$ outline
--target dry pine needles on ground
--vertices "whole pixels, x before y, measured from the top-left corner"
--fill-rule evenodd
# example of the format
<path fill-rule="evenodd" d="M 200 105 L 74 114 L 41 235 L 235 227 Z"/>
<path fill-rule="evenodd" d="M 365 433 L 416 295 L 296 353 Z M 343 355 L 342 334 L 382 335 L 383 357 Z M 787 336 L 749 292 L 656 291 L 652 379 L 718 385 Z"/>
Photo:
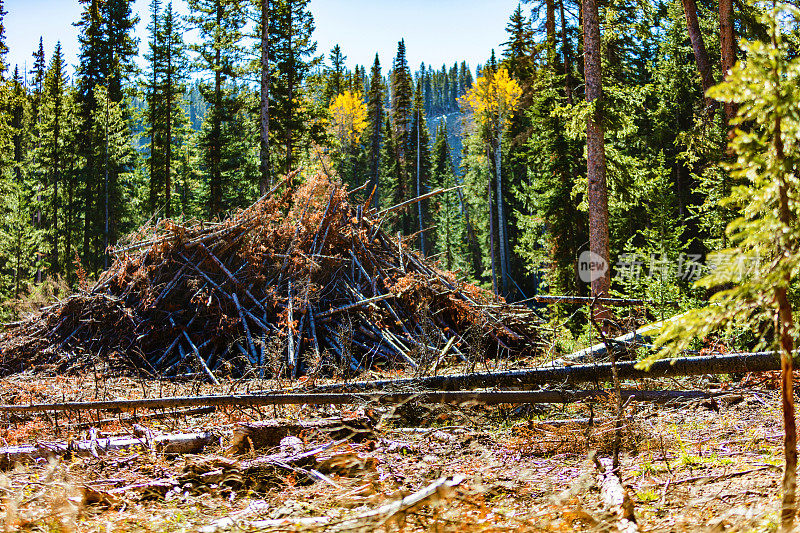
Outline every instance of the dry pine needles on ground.
<path fill-rule="evenodd" d="M 291 375 L 327 373 L 342 374 L 382 365 L 400 365 L 421 370 L 437 367 L 448 357 L 468 359 L 476 354 L 528 355 L 537 347 L 536 320 L 526 307 L 512 306 L 434 266 L 397 239 L 389 238 L 381 227 L 392 213 L 369 210 L 370 203 L 351 203 L 347 189 L 318 175 L 299 182 L 291 175 L 269 194 L 221 223 L 194 222 L 182 225 L 168 219 L 144 228 L 114 251 L 114 263 L 91 289 L 80 291 L 20 322 L 8 325 L 0 340 L 0 373 L 9 374 L 25 370 L 78 371 L 94 366 L 113 371 L 138 371 L 154 377 L 197 375 L 216 383 L 217 376 Z M 473 339 L 480 339 L 481 347 L 476 351 Z"/>

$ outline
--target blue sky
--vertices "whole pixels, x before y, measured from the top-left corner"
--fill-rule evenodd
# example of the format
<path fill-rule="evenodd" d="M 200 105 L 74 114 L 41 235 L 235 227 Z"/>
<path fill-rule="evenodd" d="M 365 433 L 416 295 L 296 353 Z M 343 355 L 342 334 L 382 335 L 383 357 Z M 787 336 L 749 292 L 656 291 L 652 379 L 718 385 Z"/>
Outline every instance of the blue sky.
<path fill-rule="evenodd" d="M 454 61 L 467 60 L 473 69 L 479 63 L 485 63 L 493 47 L 499 51 L 500 43 L 506 40 L 504 29 L 512 12 L 516 7 L 516 0 L 313 0 L 310 5 L 316 24 L 315 38 L 318 42 L 318 50 L 326 54 L 334 44 L 340 44 L 351 68 L 356 64 L 371 65 L 377 51 L 385 72 L 395 54 L 398 40 L 405 37 L 409 62 L 414 71 L 424 61 L 438 68 L 444 63 L 451 66 Z M 7 42 L 11 51 L 8 58 L 11 65 L 31 65 L 31 55 L 38 45 L 39 35 L 43 36 L 48 61 L 57 40 L 61 41 L 68 63 L 74 66 L 77 60 L 77 29 L 71 25 L 80 18 L 80 8 L 77 0 L 5 0 Z M 145 20 L 149 0 L 135 0 L 135 9 Z M 143 43 L 146 39 L 145 22 L 141 21 L 137 33 Z M 185 0 L 173 0 L 179 10 L 185 10 Z"/>

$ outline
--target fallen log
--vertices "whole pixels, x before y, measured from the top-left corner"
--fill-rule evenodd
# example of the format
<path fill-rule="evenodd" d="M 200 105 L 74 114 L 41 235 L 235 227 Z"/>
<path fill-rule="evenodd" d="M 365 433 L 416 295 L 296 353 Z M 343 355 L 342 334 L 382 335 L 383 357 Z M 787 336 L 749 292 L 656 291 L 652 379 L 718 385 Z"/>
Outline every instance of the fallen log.
<path fill-rule="evenodd" d="M 259 422 L 241 422 L 234 430 L 232 441 L 228 450 L 232 453 L 244 453 L 250 449 L 267 448 L 279 445 L 283 439 L 289 436 L 312 433 L 324 433 L 336 440 L 342 439 L 361 440 L 373 434 L 372 423 L 368 417 L 357 417 L 348 419 L 341 418 L 316 420 L 308 422 L 304 421 L 274 420 Z"/>
<path fill-rule="evenodd" d="M 343 383 L 315 387 L 311 392 L 346 392 L 380 390 L 417 390 L 421 389 L 458 390 L 494 387 L 520 387 L 542 385 L 570 386 L 581 383 L 601 383 L 611 379 L 613 366 L 609 363 L 596 363 L 583 365 L 563 366 L 549 366 L 510 371 L 461 374 Z M 780 370 L 780 355 L 776 352 L 756 352 L 725 355 L 699 356 L 657 360 L 648 369 L 636 368 L 637 361 L 617 362 L 619 378 L 625 380 L 709 374 L 729 374 Z M 800 357 L 795 355 L 795 364 L 800 364 Z"/>
<path fill-rule="evenodd" d="M 591 455 L 598 473 L 598 482 L 601 498 L 607 512 L 614 518 L 617 531 L 621 533 L 638 533 L 639 529 L 636 520 L 632 499 L 613 470 L 611 459 L 598 459 L 596 455 Z"/>
<path fill-rule="evenodd" d="M 27 412 L 46 412 L 92 410 L 115 410 L 156 409 L 201 406 L 256 406 L 279 405 L 339 405 L 355 403 L 374 402 L 385 404 L 395 404 L 409 402 L 438 403 L 481 403 L 486 405 L 537 403 L 565 403 L 604 398 L 612 391 L 602 389 L 581 391 L 557 390 L 533 391 L 431 391 L 384 393 L 258 393 L 243 395 L 216 395 L 156 398 L 128 400 L 114 400 L 18 405 L 0 405 L 0 412 L 14 413 Z M 636 401 L 668 402 L 674 400 L 707 398 L 727 393 L 692 391 L 622 390 L 623 399 L 631 398 Z"/>
<path fill-rule="evenodd" d="M 149 449 L 166 454 L 177 454 L 198 453 L 207 445 L 218 441 L 218 436 L 211 432 L 158 435 L 151 439 L 146 436 L 138 437 L 118 437 L 102 438 L 80 441 L 53 443 L 38 443 L 34 445 L 11 446 L 0 448 L 0 469 L 7 469 L 18 463 L 22 463 L 70 454 L 81 456 L 97 456 L 138 447 Z"/>

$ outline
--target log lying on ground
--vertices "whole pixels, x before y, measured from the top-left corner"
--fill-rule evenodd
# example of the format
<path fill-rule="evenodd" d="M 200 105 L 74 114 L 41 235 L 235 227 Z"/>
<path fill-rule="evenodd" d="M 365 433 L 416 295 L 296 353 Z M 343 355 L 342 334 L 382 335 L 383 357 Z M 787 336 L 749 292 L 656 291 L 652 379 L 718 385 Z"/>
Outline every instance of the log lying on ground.
<path fill-rule="evenodd" d="M 0 375 L 24 371 L 78 372 L 96 367 L 166 378 L 198 373 L 213 384 L 221 376 L 265 375 L 280 372 L 293 376 L 325 367 L 347 373 L 377 366 L 422 366 L 450 342 L 449 358 L 464 358 L 473 351 L 469 339 L 481 339 L 480 353 L 515 357 L 534 354 L 539 344 L 538 329 L 540 322 L 526 306 L 514 306 L 432 264 L 406 244 L 387 235 L 381 226 L 403 205 L 376 214 L 365 204 L 352 203 L 345 188 L 320 176 L 310 176 L 300 186 L 287 181 L 282 193 L 267 196 L 219 224 L 193 221 L 182 224 L 167 219 L 141 229 L 130 244 L 114 250 L 115 261 L 91 290 L 74 294 L 23 321 L 9 324 L 0 336 Z"/>
<path fill-rule="evenodd" d="M 216 395 L 123 400 L 115 400 L 19 405 L 0 405 L 0 413 L 79 411 L 84 410 L 131 410 L 202 406 L 255 406 L 278 405 L 340 405 L 356 403 L 376 403 L 392 405 L 409 402 L 430 403 L 478 403 L 487 405 L 537 403 L 565 403 L 604 398 L 611 394 L 610 390 L 571 391 L 567 390 L 548 390 L 544 391 L 429 391 L 386 393 L 270 393 L 243 395 Z M 630 398 L 634 401 L 666 402 L 677 400 L 711 398 L 725 393 L 694 391 L 622 390 L 624 400 Z"/>
<path fill-rule="evenodd" d="M 621 533 L 638 533 L 639 529 L 636 519 L 632 499 L 612 469 L 612 459 L 599 459 L 593 453 L 592 458 L 598 473 L 598 485 L 600 489 L 600 493 L 605 509 L 614 519 L 617 531 Z"/>
<path fill-rule="evenodd" d="M 81 456 L 97 456 L 139 447 L 167 454 L 176 454 L 199 453 L 205 446 L 218 442 L 219 436 L 211 432 L 159 435 L 149 438 L 145 436 L 139 437 L 121 437 L 99 438 L 91 440 L 55 443 L 38 443 L 34 445 L 23 445 L 0 448 L 0 469 L 7 469 L 17 463 L 23 463 L 58 456 L 64 456 L 70 454 Z"/>
<path fill-rule="evenodd" d="M 230 453 L 243 453 L 252 449 L 265 448 L 277 446 L 287 436 L 307 435 L 311 433 L 323 433 L 336 440 L 343 439 L 358 441 L 373 435 L 373 425 L 370 419 L 366 417 L 324 419 L 309 421 L 272 420 L 259 422 L 241 422 L 234 430 L 233 436 L 229 449 Z"/>
<path fill-rule="evenodd" d="M 495 387 L 570 386 L 582 383 L 601 383 L 611 379 L 612 367 L 609 362 L 583 365 L 545 367 L 499 372 L 476 373 L 343 383 L 316 387 L 310 392 L 356 392 L 377 390 L 390 391 L 430 389 L 443 390 L 457 390 Z M 637 361 L 617 362 L 619 378 L 624 380 L 710 374 L 726 374 L 780 370 L 780 355 L 775 352 L 755 352 L 730 355 L 702 356 L 656 360 L 648 370 L 636 368 Z M 800 364 L 800 357 L 795 356 L 795 364 Z"/>

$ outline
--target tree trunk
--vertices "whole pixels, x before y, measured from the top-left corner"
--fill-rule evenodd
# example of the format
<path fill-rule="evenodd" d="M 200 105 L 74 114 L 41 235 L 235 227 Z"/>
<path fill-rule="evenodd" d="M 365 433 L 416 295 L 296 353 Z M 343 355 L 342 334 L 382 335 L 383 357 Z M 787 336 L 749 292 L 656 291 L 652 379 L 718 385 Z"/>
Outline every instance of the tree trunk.
<path fill-rule="evenodd" d="M 416 145 L 416 196 L 418 197 L 422 196 L 421 169 L 421 149 L 420 140 L 421 118 L 421 110 L 417 110 Z M 420 250 L 423 256 L 426 254 L 423 211 L 422 201 L 417 203 L 419 233 L 420 231 L 419 238 Z"/>
<path fill-rule="evenodd" d="M 221 50 L 218 46 L 215 52 L 215 81 L 214 106 L 212 120 L 212 137 L 209 148 L 211 159 L 210 208 L 210 215 L 213 217 L 219 214 L 222 202 L 221 151 L 222 86 L 221 61 Z M 217 3 L 216 23 L 219 28 L 222 22 L 222 3 Z"/>
<path fill-rule="evenodd" d="M 783 531 L 792 531 L 796 513 L 795 495 L 796 491 L 797 453 L 797 436 L 793 390 L 793 341 L 792 337 L 793 321 L 792 309 L 787 296 L 787 287 L 791 285 L 791 277 L 787 271 L 783 285 L 775 288 L 775 298 L 778 308 L 775 326 L 776 333 L 779 337 L 781 349 L 781 380 L 782 406 L 785 432 L 784 439 L 785 469 L 782 486 L 783 492 L 781 522 Z M 780 220 L 787 230 L 796 223 L 789 207 L 789 194 L 785 174 L 782 173 L 779 180 L 779 214 Z M 776 158 L 780 164 L 784 164 L 785 158 L 781 128 L 781 119 L 777 117 L 775 123 L 775 140 Z M 790 250 L 783 249 L 784 253 L 789 254 Z"/>
<path fill-rule="evenodd" d="M 271 179 L 269 151 L 269 85 L 270 81 L 269 58 L 269 0 L 261 0 L 261 84 L 260 107 L 260 180 L 259 184 L 260 194 L 264 196 L 271 186 Z"/>
<path fill-rule="evenodd" d="M 569 105 L 573 104 L 571 80 L 571 57 L 568 38 L 567 36 L 564 6 L 564 0 L 560 0 L 559 4 L 562 46 L 564 73 L 565 94 Z"/>
<path fill-rule="evenodd" d="M 167 64 L 166 68 L 165 93 L 165 103 L 166 109 L 165 118 L 166 120 L 165 143 L 165 218 L 171 218 L 171 198 L 172 182 L 171 169 L 172 147 L 172 126 L 173 108 L 172 110 L 173 88 L 172 55 L 172 32 L 170 27 L 170 33 L 167 37 L 167 51 L 166 56 Z"/>
<path fill-rule="evenodd" d="M 556 54 L 555 50 L 556 46 L 555 17 L 555 0 L 546 0 L 546 37 L 547 41 L 546 45 L 548 66 L 555 69 L 555 60 Z"/>
<path fill-rule="evenodd" d="M 491 143 L 487 143 L 487 152 L 489 175 L 487 187 L 489 210 L 489 225 L 490 251 L 492 278 L 493 291 L 495 295 L 499 295 L 499 287 L 497 277 L 497 265 L 495 249 L 496 233 L 495 207 L 492 188 L 492 168 L 493 160 L 491 152 Z"/>
<path fill-rule="evenodd" d="M 463 194 L 460 189 L 457 189 L 460 204 L 463 215 L 467 233 L 468 248 L 470 253 L 471 263 L 472 270 L 476 279 L 482 279 L 483 274 L 482 257 L 479 244 L 476 236 L 474 227 L 471 222 L 469 212 L 470 206 L 465 200 Z"/>
<path fill-rule="evenodd" d="M 58 102 L 56 102 L 55 121 L 53 144 L 53 159 L 52 178 L 53 182 L 52 203 L 52 232 L 51 273 L 56 274 L 59 270 L 59 257 L 58 250 L 59 228 L 58 222 L 59 200 L 59 183 L 61 171 L 60 166 L 60 152 L 59 148 L 60 126 L 60 107 Z"/>
<path fill-rule="evenodd" d="M 104 131 L 105 135 L 104 144 L 104 232 L 103 261 L 104 269 L 108 269 L 108 255 L 107 251 L 109 244 L 109 158 L 108 154 L 109 146 L 109 105 L 110 95 L 107 87 L 106 91 L 105 106 L 105 126 Z"/>
<path fill-rule="evenodd" d="M 503 117 L 499 115 L 498 120 L 497 135 L 494 161 L 495 167 L 497 197 L 498 227 L 499 242 L 500 264 L 500 287 L 505 298 L 509 295 L 509 272 L 508 247 L 506 221 L 502 180 L 501 158 L 502 152 L 502 130 L 500 126 L 503 122 Z"/>
<path fill-rule="evenodd" d="M 608 295 L 610 284 L 609 229 L 604 136 L 601 113 L 596 108 L 594 114 L 587 119 L 587 162 L 589 221 L 589 245 L 597 260 L 605 263 L 605 272 L 599 272 L 593 268 L 591 284 L 592 296 Z M 586 101 L 597 105 L 602 99 L 601 45 L 597 0 L 583 0 L 584 42 Z M 599 319 L 609 317 L 607 309 L 598 305 L 595 317 Z"/>
<path fill-rule="evenodd" d="M 717 103 L 706 96 L 708 89 L 715 84 L 713 77 L 711 63 L 710 63 L 699 24 L 695 0 L 682 0 L 684 9 L 688 32 L 692 46 L 696 62 L 701 78 L 702 89 L 706 104 L 706 107 L 712 108 L 716 107 Z"/>
<path fill-rule="evenodd" d="M 732 0 L 720 0 L 719 5 L 720 40 L 721 54 L 721 63 L 722 79 L 725 80 L 729 71 L 734 65 L 736 57 Z M 736 105 L 731 102 L 724 102 L 724 108 L 725 116 L 728 123 L 736 116 Z"/>

